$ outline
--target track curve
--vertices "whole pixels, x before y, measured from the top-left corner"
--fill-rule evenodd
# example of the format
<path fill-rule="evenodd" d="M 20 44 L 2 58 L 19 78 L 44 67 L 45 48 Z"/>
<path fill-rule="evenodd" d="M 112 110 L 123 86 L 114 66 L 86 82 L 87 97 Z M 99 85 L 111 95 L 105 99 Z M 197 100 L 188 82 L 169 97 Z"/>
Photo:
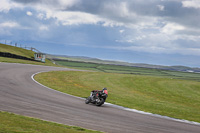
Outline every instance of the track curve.
<path fill-rule="evenodd" d="M 19 64 L 7 63 L 0 63 L 0 110 L 14 113 L 27 116 L 39 118 L 45 120 L 52 121 L 60 123 L 69 125 L 73 125 L 95 130 L 98 130 L 106 132 L 113 132 L 118 133 L 124 132 L 149 133 L 153 133 L 157 132 L 162 133 L 200 133 L 200 126 L 198 125 L 184 123 L 152 116 L 132 112 L 123 110 L 109 105 L 103 105 L 103 107 L 98 107 L 91 105 L 86 105 L 83 99 L 78 98 L 48 89 L 40 85 L 35 83 L 30 77 L 35 73 L 43 71 L 58 71 L 63 70 L 68 71 L 73 69 L 53 67 L 32 65 Z"/>

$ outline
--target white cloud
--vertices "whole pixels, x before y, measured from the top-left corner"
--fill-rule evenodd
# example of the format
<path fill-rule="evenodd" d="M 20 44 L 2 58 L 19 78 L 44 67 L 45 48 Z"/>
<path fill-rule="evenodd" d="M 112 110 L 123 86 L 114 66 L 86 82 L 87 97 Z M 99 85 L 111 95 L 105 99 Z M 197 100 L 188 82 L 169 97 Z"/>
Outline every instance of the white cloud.
<path fill-rule="evenodd" d="M 37 5 L 35 6 L 38 12 L 37 18 L 46 20 L 47 19 L 53 18 L 54 19 L 58 22 L 63 25 L 71 25 L 90 24 L 101 24 L 106 27 L 122 26 L 125 24 L 121 22 L 113 20 L 108 17 L 105 17 L 101 15 L 98 15 L 86 12 L 74 11 L 70 11 L 66 10 L 69 7 L 77 3 L 79 3 L 79 0 L 72 1 L 74 0 L 68 1 L 60 0 L 57 5 Z M 128 10 L 127 6 L 125 2 L 123 2 L 119 4 L 120 8 L 118 6 L 110 4 L 104 6 L 106 7 L 103 8 L 109 12 L 108 10 L 112 11 L 116 14 L 120 13 L 121 18 L 122 17 L 131 18 L 129 14 L 133 15 Z M 62 6 L 62 7 L 60 6 L 61 4 Z M 61 10 L 64 9 L 66 9 L 65 10 Z M 118 13 L 115 12 L 117 11 Z M 114 7 L 114 11 L 113 9 Z"/>
<path fill-rule="evenodd" d="M 43 25 L 39 27 L 40 32 L 41 31 L 46 31 L 50 29 L 47 27 L 48 26 Z"/>
<path fill-rule="evenodd" d="M 158 7 L 160 11 L 164 11 L 165 7 L 166 6 L 161 5 L 157 5 L 157 7 Z"/>
<path fill-rule="evenodd" d="M 128 6 L 126 2 L 121 2 L 119 6 L 117 7 L 118 6 L 114 7 L 119 9 L 118 10 L 120 11 L 120 16 L 125 17 L 127 17 L 131 15 L 129 14 L 133 14 L 129 11 Z M 116 9 L 116 11 L 117 11 L 117 10 Z"/>
<path fill-rule="evenodd" d="M 200 8 L 200 1 L 198 0 L 189 0 L 191 1 L 186 0 L 188 1 L 182 1 L 182 5 L 183 7 L 192 8 Z"/>
<path fill-rule="evenodd" d="M 63 25 L 72 25 L 87 24 L 96 24 L 100 21 L 102 20 L 98 17 L 94 15 L 88 13 L 80 12 L 70 12 L 60 11 L 58 12 L 48 12 L 47 14 L 47 18 L 51 18 L 51 17 L 56 19 L 58 21 Z"/>
<path fill-rule="evenodd" d="M 176 31 L 185 29 L 183 28 L 185 27 L 172 23 L 174 24 L 170 23 L 165 26 L 163 31 L 161 33 L 158 29 L 158 31 L 154 33 L 150 32 L 151 33 L 147 32 L 133 31 L 133 35 L 128 34 L 128 35 L 122 37 L 121 40 L 116 40 L 116 42 L 121 43 L 121 46 L 117 47 L 112 47 L 110 48 L 121 50 L 138 51 L 138 52 L 157 53 L 173 54 L 192 55 L 200 55 L 200 46 L 195 42 L 200 42 L 200 36 L 196 36 L 181 34 L 175 34 Z M 182 39 L 181 43 L 178 41 Z M 170 29 L 172 28 L 173 30 Z"/>
<path fill-rule="evenodd" d="M 177 31 L 186 29 L 185 28 L 185 27 L 179 24 L 173 23 L 167 23 L 161 30 L 162 33 L 169 34 L 173 34 Z"/>
<path fill-rule="evenodd" d="M 40 20 L 45 19 L 45 15 L 43 13 L 39 13 L 37 16 L 37 18 L 42 19 Z"/>
<path fill-rule="evenodd" d="M 74 5 L 75 5 L 81 1 L 82 0 L 40 0 L 34 4 L 31 3 L 27 4 L 29 7 L 35 8 L 38 12 L 42 11 L 40 12 L 47 12 L 51 11 L 54 12 L 64 11 L 68 9 L 70 7 Z"/>
<path fill-rule="evenodd" d="M 7 0 L 1 0 L 0 8 L 0 12 L 5 11 L 3 12 L 8 12 L 10 9 L 10 2 Z"/>
<path fill-rule="evenodd" d="M 19 24 L 15 22 L 3 22 L 5 23 L 1 23 L 0 26 L 0 27 L 7 28 L 5 27 L 9 28 L 12 28 L 19 27 Z"/>
<path fill-rule="evenodd" d="M 133 44 L 132 45 L 122 46 L 124 45 L 112 47 L 109 47 L 113 49 L 124 50 L 133 51 L 150 53 L 167 54 L 173 54 L 190 55 L 196 55 L 200 56 L 200 47 L 196 48 L 188 47 L 190 48 L 184 47 L 181 46 L 181 45 L 174 43 L 174 44 L 169 41 L 165 42 L 162 41 L 159 45 L 159 43 L 155 43 L 151 42 L 150 43 L 146 42 L 145 44 L 136 44 L 133 42 L 129 42 Z"/>
<path fill-rule="evenodd" d="M 32 12 L 28 11 L 25 13 L 29 16 L 32 16 L 33 15 Z"/>
<path fill-rule="evenodd" d="M 38 13 L 37 18 L 46 20 L 52 18 L 57 20 L 60 24 L 65 25 L 71 25 L 90 24 L 101 24 L 106 27 L 122 26 L 126 25 L 127 26 L 131 26 L 126 24 L 122 21 L 126 20 L 130 21 L 135 18 L 136 18 L 136 14 L 132 12 L 129 11 L 128 7 L 127 2 L 116 2 L 115 4 L 111 3 L 103 5 L 102 10 L 101 9 L 102 14 L 93 14 L 93 12 L 75 11 L 66 10 L 70 7 L 82 2 L 83 1 L 77 0 L 71 0 L 67 1 L 63 0 L 59 0 L 56 4 L 52 4 L 52 2 L 47 3 L 43 2 L 39 4 L 36 4 L 35 7 Z M 118 20 L 113 19 L 112 17 L 116 18 Z"/>
<path fill-rule="evenodd" d="M 67 9 L 78 4 L 83 3 L 83 1 L 79 0 L 54 0 L 48 1 L 46 0 L 42 0 L 38 2 L 25 2 L 26 6 L 26 8 L 30 8 L 35 9 L 38 14 L 37 13 L 37 18 L 38 18 L 42 20 L 46 20 L 52 18 L 56 20 L 56 24 L 58 24 L 58 22 L 63 25 L 70 25 L 91 24 L 97 24 L 97 23 L 101 24 L 106 27 L 122 26 L 131 27 L 131 28 L 137 24 L 143 25 L 144 26 L 153 24 L 155 19 L 151 17 L 145 16 L 139 16 L 132 10 L 130 10 L 129 3 L 126 1 L 118 1 L 114 3 L 111 1 L 106 2 L 102 2 L 102 8 L 99 13 L 95 14 L 93 14 L 93 12 L 76 11 L 68 11 Z M 29 11 L 25 13 L 30 16 L 33 14 Z M 17 4 L 13 2 L 12 2 L 12 4 Z M 21 6 L 23 7 L 23 5 L 21 2 Z M 20 5 L 19 2 L 18 5 Z M 7 0 L 2 0 L 5 1 Z"/>
<path fill-rule="evenodd" d="M 122 33 L 126 30 L 123 29 L 118 31 L 120 32 L 121 33 Z"/>
<path fill-rule="evenodd" d="M 102 23 L 104 27 L 109 27 L 120 26 L 124 26 L 124 24 L 123 23 L 110 20 L 106 19 L 101 19 L 103 20 L 99 22 L 103 22 Z"/>
<path fill-rule="evenodd" d="M 11 10 L 9 9 L 16 8 L 23 8 L 23 6 L 17 3 L 13 2 L 10 0 L 1 0 L 0 4 L 1 2 L 0 7 L 0 12 L 5 12 L 7 13 Z"/>
<path fill-rule="evenodd" d="M 0 23 L 0 35 L 6 36 L 5 35 L 11 36 L 12 35 L 13 35 L 12 31 L 10 31 L 16 28 L 19 28 L 20 26 L 18 23 L 9 21 L 7 22 Z"/>
<path fill-rule="evenodd" d="M 31 2 L 32 1 L 27 2 L 27 1 L 16 3 L 10 0 L 1 0 L 0 8 L 0 12 L 8 12 L 12 9 L 21 8 L 21 9 L 25 8 L 34 12 L 38 19 L 35 21 L 33 16 L 32 18 L 34 21 L 30 27 L 35 26 L 38 31 L 41 32 L 50 30 L 48 26 L 42 24 L 44 20 L 46 25 L 49 21 L 53 26 L 53 23 L 62 26 L 66 26 L 88 24 L 96 25 L 96 24 L 104 26 L 103 28 L 111 27 L 113 28 L 118 27 L 117 34 L 124 33 L 120 35 L 122 36 L 115 42 L 124 43 L 129 43 L 129 47 L 125 45 L 122 49 L 150 52 L 153 53 L 182 53 L 179 49 L 187 53 L 195 53 L 199 52 L 200 54 L 198 47 L 196 50 L 188 45 L 188 49 L 181 47 L 173 42 L 179 39 L 200 42 L 199 35 L 194 36 L 188 35 L 186 37 L 186 31 L 193 32 L 194 34 L 200 32 L 198 26 L 195 26 L 195 30 L 191 28 L 192 23 L 195 23 L 198 18 L 194 19 L 193 16 L 183 12 L 184 8 L 177 7 L 177 12 L 171 12 L 175 5 L 170 7 L 173 4 L 172 1 L 160 2 L 151 1 L 150 3 L 151 10 L 145 10 L 148 4 L 143 0 L 132 1 L 124 0 L 125 1 L 116 0 L 114 3 L 112 0 L 106 1 L 101 1 L 96 10 L 91 3 L 83 3 L 90 1 L 76 0 L 39 0 Z M 200 8 L 200 1 L 196 0 L 183 0 L 182 3 L 182 7 L 189 8 Z M 0 28 L 5 29 L 9 27 L 14 28 L 16 27 L 21 28 L 25 22 L 21 26 L 15 22 L 9 21 L 7 22 L 0 23 Z M 32 16 L 34 14 L 31 12 L 26 10 L 25 12 L 28 16 Z M 183 13 L 184 18 L 178 13 Z M 192 16 L 189 20 L 187 16 Z M 188 21 L 184 21 L 184 19 L 188 19 Z M 167 2 L 168 6 L 165 5 Z M 181 1 L 178 3 L 181 4 Z"/>
<path fill-rule="evenodd" d="M 60 3 L 59 4 L 58 8 L 59 6 L 61 9 L 65 9 L 74 5 L 80 2 L 80 0 L 57 0 L 56 2 Z"/>

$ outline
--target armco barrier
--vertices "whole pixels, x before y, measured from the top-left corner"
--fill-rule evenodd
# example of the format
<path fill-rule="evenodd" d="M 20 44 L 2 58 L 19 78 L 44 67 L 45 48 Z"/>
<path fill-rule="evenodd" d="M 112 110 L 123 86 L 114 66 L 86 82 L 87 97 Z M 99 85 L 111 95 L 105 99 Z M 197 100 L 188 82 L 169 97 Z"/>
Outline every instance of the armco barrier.
<path fill-rule="evenodd" d="M 6 57 L 10 58 L 21 59 L 25 60 L 36 61 L 33 59 L 22 56 L 9 53 L 5 52 L 0 52 L 0 57 Z"/>

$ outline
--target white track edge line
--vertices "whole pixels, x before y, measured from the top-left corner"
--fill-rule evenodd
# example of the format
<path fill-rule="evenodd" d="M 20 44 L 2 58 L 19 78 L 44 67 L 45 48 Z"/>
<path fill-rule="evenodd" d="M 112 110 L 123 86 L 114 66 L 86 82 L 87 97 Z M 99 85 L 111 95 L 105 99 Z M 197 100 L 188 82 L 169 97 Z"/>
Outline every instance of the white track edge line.
<path fill-rule="evenodd" d="M 168 116 L 164 116 L 157 114 L 155 114 L 151 113 L 138 110 L 134 109 L 127 108 L 122 106 L 117 105 L 105 102 L 105 104 L 116 108 L 128 111 L 137 113 L 142 114 L 148 115 L 160 118 L 171 120 L 175 121 L 189 124 L 196 125 L 200 126 L 200 123 L 198 122 L 191 121 L 182 119 L 173 118 Z M 50 90 L 52 90 L 56 92 L 61 93 L 65 95 L 74 97 L 80 99 L 85 100 L 85 98 L 83 98 L 72 95 L 58 91 L 54 89 L 48 87 L 40 83 L 34 79 L 34 76 L 40 73 L 47 72 L 49 71 L 40 71 L 42 72 L 38 72 L 32 75 L 31 77 L 33 81 L 42 86 Z"/>
<path fill-rule="evenodd" d="M 38 72 L 32 75 L 31 77 L 33 81 L 42 86 L 50 90 L 53 90 L 54 91 L 65 95 L 74 97 L 79 99 L 86 100 L 83 98 L 79 97 L 65 93 L 58 91 L 54 89 L 48 87 L 40 83 L 34 79 L 34 76 L 40 73 L 47 72 L 49 71 L 40 71 L 42 72 Z"/>

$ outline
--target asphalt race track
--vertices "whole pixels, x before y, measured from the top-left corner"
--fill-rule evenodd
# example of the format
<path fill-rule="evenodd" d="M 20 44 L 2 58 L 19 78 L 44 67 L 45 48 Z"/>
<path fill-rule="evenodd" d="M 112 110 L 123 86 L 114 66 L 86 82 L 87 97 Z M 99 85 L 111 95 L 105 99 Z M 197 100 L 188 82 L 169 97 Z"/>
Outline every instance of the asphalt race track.
<path fill-rule="evenodd" d="M 39 118 L 45 120 L 52 121 L 69 125 L 73 125 L 95 130 L 98 130 L 106 132 L 120 133 L 124 132 L 125 133 L 131 132 L 136 133 L 200 133 L 200 125 L 196 124 L 190 124 L 176 121 L 168 119 L 165 119 L 149 115 L 146 115 L 125 110 L 114 107 L 110 105 L 104 105 L 101 107 L 97 107 L 91 104 L 87 105 L 85 104 L 83 99 L 78 98 L 51 90 L 40 85 L 33 81 L 31 77 L 34 73 L 45 71 L 71 70 L 72 69 L 41 66 L 20 64 L 0 63 L 0 110 L 14 113 L 27 116 Z"/>

